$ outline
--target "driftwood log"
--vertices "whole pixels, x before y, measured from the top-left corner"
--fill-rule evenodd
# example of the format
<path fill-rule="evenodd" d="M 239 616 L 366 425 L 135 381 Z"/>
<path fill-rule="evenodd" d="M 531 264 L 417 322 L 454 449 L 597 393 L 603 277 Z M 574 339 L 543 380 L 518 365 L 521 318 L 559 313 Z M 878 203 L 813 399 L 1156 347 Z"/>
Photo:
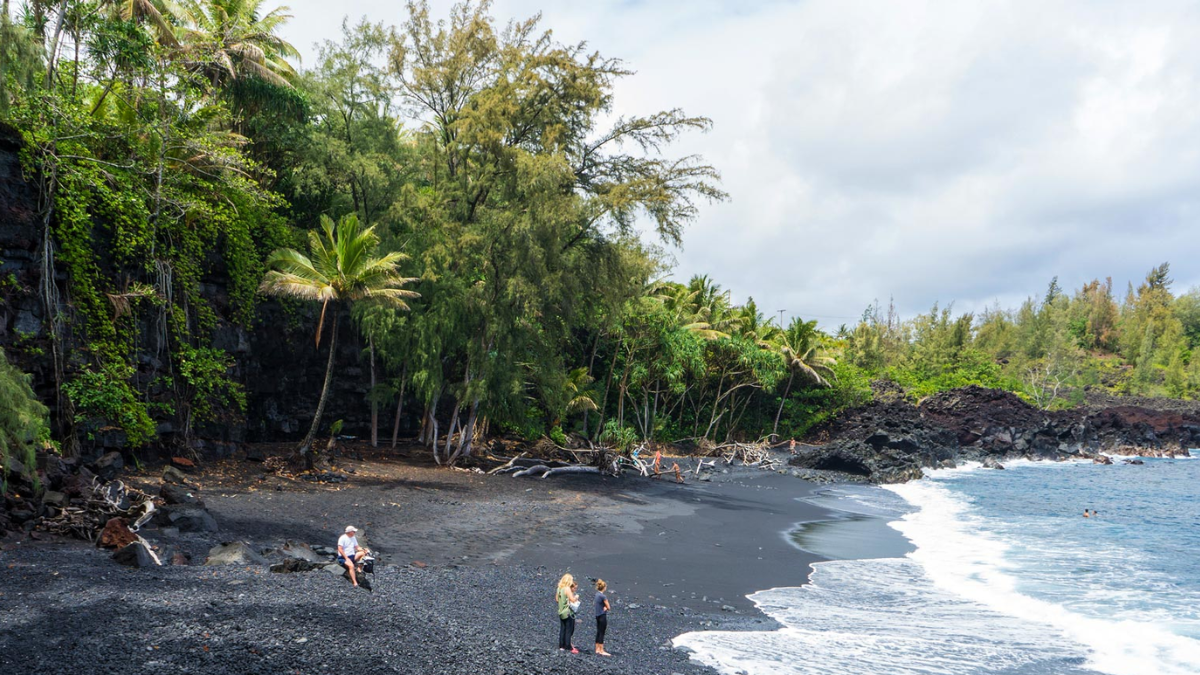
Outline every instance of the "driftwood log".
<path fill-rule="evenodd" d="M 53 533 L 80 539 L 95 543 L 107 522 L 113 518 L 120 517 L 131 523 L 130 528 L 134 533 L 153 516 L 155 508 L 152 498 L 139 490 L 128 488 L 118 479 L 104 484 L 94 478 L 88 495 L 84 495 L 84 504 L 78 504 L 74 499 L 70 505 L 64 506 L 55 516 L 43 519 L 38 529 Z"/>

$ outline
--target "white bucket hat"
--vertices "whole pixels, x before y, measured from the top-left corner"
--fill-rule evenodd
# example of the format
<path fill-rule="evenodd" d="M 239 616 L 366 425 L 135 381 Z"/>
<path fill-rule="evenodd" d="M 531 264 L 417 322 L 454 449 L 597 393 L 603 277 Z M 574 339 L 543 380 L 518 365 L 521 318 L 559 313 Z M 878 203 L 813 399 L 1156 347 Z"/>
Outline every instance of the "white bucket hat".
<path fill-rule="evenodd" d="M 351 525 L 346 527 L 345 532 L 348 533 L 352 533 L 357 532 L 357 528 L 355 528 L 355 527 Z"/>

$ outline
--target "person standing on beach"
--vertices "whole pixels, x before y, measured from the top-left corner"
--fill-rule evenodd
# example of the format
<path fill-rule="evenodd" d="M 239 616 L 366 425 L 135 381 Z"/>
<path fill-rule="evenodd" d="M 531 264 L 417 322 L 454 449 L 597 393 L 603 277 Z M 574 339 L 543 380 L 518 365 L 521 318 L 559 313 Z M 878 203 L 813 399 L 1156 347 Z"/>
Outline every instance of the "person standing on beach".
<path fill-rule="evenodd" d="M 605 593 L 607 586 L 606 582 L 602 579 L 598 579 L 594 585 L 597 591 L 594 602 L 594 612 L 596 623 L 595 654 L 603 656 L 612 656 L 604 648 L 605 635 L 607 626 L 607 614 L 610 609 L 610 605 Z"/>
<path fill-rule="evenodd" d="M 572 575 L 568 573 L 563 575 L 558 584 L 556 593 L 557 611 L 560 622 L 559 650 L 568 650 L 574 654 L 579 653 L 572 643 L 573 634 L 575 625 L 575 613 L 573 607 L 577 607 L 579 600 L 574 591 L 576 585 Z"/>

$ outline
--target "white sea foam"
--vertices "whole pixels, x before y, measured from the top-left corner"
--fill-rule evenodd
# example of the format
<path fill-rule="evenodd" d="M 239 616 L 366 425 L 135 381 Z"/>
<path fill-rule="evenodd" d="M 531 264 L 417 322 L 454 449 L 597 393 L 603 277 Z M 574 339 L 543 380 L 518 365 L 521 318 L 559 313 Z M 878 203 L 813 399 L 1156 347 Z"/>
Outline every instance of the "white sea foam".
<path fill-rule="evenodd" d="M 776 675 L 968 675 L 980 673 L 1022 672 L 1023 667 L 1057 663 L 1055 668 L 1041 672 L 1078 672 L 1070 664 L 1082 661 L 1083 651 L 1063 646 L 1064 641 L 1051 630 L 1032 628 L 1028 624 L 940 590 L 932 584 L 918 563 L 905 559 L 854 560 L 815 564 L 810 586 L 768 590 L 749 596 L 762 610 L 785 626 L 781 630 L 768 632 L 700 632 L 677 637 L 674 645 L 692 650 L 698 660 L 729 674 Z"/>
<path fill-rule="evenodd" d="M 1105 618 L 1105 603 L 1122 604 L 1116 590 L 1100 587 L 1069 607 L 1022 593 L 1017 582 L 1031 583 L 1016 566 L 1044 559 L 1047 566 L 1068 558 L 1052 547 L 1039 552 L 1037 542 L 1021 540 L 1021 549 L 987 529 L 968 501 L 942 485 L 981 470 L 977 465 L 932 473 L 935 478 L 890 488 L 918 509 L 892 524 L 917 546 L 907 558 L 839 561 L 816 564 L 809 586 L 773 589 L 749 597 L 784 628 L 768 632 L 711 631 L 684 634 L 675 640 L 676 646 L 692 650 L 695 658 L 727 674 L 772 675 L 983 675 L 987 674 L 1072 675 L 1101 672 L 1110 675 L 1195 675 L 1200 672 L 1200 642 L 1169 632 L 1168 616 L 1125 612 L 1121 619 Z M 1067 553 L 1116 573 L 1129 551 L 1097 549 Z"/>
<path fill-rule="evenodd" d="M 964 500 L 935 481 L 918 481 L 889 487 L 919 509 L 892 524 L 914 543 L 916 550 L 908 557 L 919 564 L 938 588 L 1011 617 L 1031 622 L 1048 623 L 1076 642 L 1088 648 L 1088 667 L 1112 675 L 1196 675 L 1200 670 L 1200 642 L 1174 634 L 1158 625 L 1139 621 L 1107 619 L 1071 611 L 1060 605 L 1017 592 L 1017 578 L 1004 555 L 1010 545 L 986 533 L 978 517 Z M 1102 588 L 1096 591 L 1102 594 L 1109 592 Z"/>

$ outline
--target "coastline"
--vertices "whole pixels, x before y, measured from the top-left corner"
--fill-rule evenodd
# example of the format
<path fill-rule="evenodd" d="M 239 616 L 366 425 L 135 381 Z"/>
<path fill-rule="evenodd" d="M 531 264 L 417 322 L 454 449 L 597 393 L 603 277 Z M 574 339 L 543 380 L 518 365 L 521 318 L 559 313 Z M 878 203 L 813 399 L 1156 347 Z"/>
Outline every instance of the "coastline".
<path fill-rule="evenodd" d="M 130 570 L 85 544 L 51 538 L 0 546 L 0 664 L 57 672 L 95 662 L 97 672 L 117 672 L 128 667 L 191 664 L 180 672 L 310 672 L 315 666 L 361 657 L 379 672 L 465 672 L 462 664 L 477 663 L 483 672 L 525 673 L 558 672 L 562 667 L 589 672 L 712 673 L 669 644 L 678 635 L 695 630 L 764 630 L 774 625 L 746 596 L 766 588 L 803 585 L 820 556 L 800 550 L 785 536 L 798 522 L 831 520 L 830 511 L 803 500 L 825 486 L 757 469 L 733 467 L 706 483 L 675 484 L 634 477 L 565 476 L 548 480 L 493 477 L 434 468 L 419 461 L 377 457 L 343 465 L 354 472 L 345 486 L 312 485 L 275 477 L 246 477 L 245 463 L 220 463 L 197 477 L 202 497 L 222 528 L 213 535 L 186 535 L 149 530 L 144 534 L 168 560 L 175 550 L 191 554 L 193 566 Z M 384 553 L 374 593 L 354 592 L 343 579 L 326 573 L 272 574 L 254 566 L 198 567 L 209 547 L 223 541 L 246 540 L 256 548 L 278 547 L 288 539 L 327 545 L 347 522 L 364 529 L 364 543 Z M 604 577 L 610 584 L 613 609 L 608 646 L 615 658 L 559 655 L 550 599 L 556 579 L 565 571 L 575 573 L 588 600 L 590 578 Z M 592 621 L 586 616 L 576 631 L 575 645 L 590 652 Z M 153 485 L 156 476 L 148 471 L 128 481 Z M 227 670 L 240 657 L 255 666 L 246 670 Z"/>

